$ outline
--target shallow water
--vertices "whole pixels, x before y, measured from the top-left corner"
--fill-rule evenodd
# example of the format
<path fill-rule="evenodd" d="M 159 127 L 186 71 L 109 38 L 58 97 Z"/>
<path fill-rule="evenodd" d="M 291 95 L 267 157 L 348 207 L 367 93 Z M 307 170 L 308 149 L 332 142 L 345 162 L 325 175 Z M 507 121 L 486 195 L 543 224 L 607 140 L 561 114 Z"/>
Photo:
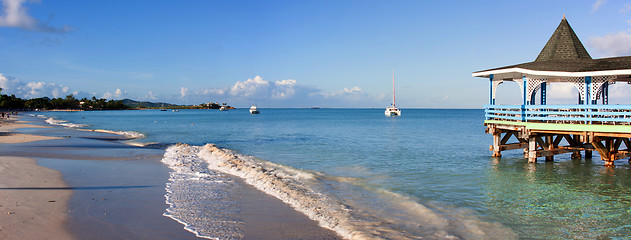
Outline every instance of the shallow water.
<path fill-rule="evenodd" d="M 626 161 L 619 161 L 616 168 L 605 168 L 597 156 L 591 161 L 573 161 L 566 155 L 556 156 L 554 163 L 528 164 L 519 150 L 505 152 L 502 159 L 491 158 L 488 148 L 492 138 L 484 133 L 483 110 L 443 110 L 403 109 L 403 116 L 394 118 L 384 117 L 382 109 L 264 109 L 260 115 L 249 115 L 246 108 L 224 112 L 213 110 L 182 110 L 178 112 L 142 111 L 72 112 L 44 112 L 45 116 L 87 128 L 140 133 L 146 137 L 135 141 L 160 145 L 187 144 L 178 148 L 192 148 L 197 155 L 205 143 L 213 143 L 237 158 L 249 160 L 238 166 L 276 164 L 270 171 L 295 180 L 286 189 L 309 189 L 331 200 L 329 208 L 347 208 L 345 215 L 331 215 L 323 221 L 349 224 L 344 229 L 352 236 L 411 238 L 418 236 L 427 238 L 502 239 L 515 237 L 527 239 L 589 239 L 605 237 L 630 238 L 631 191 L 626 188 L 631 180 L 631 169 Z M 203 156 L 192 156 L 195 162 L 203 167 L 191 171 L 202 173 L 215 161 L 229 161 L 230 157 L 207 154 Z M 303 192 L 283 200 L 306 202 L 310 195 Z M 213 174 L 234 171 L 240 168 L 214 168 L 210 167 Z M 221 236 L 233 230 L 209 230 L 208 236 Z M 384 227 L 377 233 L 369 231 L 377 222 Z M 258 176 L 271 169 L 262 168 L 250 174 Z M 318 207 L 301 205 L 307 214 Z M 188 191 L 194 195 L 204 191 L 197 189 Z M 234 223 L 234 232 L 238 238 L 238 223 Z M 170 159 L 184 159 L 182 155 L 174 155 Z M 316 176 L 307 179 L 299 176 Z"/>

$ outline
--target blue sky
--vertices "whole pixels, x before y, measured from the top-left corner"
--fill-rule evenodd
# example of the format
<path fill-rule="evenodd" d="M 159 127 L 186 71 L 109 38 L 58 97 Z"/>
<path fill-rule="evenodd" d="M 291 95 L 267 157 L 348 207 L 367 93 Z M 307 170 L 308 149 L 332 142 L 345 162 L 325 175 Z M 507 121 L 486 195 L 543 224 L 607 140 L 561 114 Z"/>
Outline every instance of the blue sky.
<path fill-rule="evenodd" d="M 351 1 L 160 1 L 101 1 L 3 0 L 0 15 L 0 82 L 3 92 L 22 97 L 62 97 L 71 93 L 81 97 L 130 98 L 138 100 L 163 101 L 181 104 L 196 104 L 204 102 L 227 102 L 240 108 L 255 104 L 261 107 L 385 107 L 391 103 L 391 75 L 394 68 L 397 81 L 397 106 L 405 108 L 479 108 L 488 102 L 488 81 L 471 77 L 471 72 L 534 60 L 565 14 L 569 22 L 593 58 L 631 55 L 631 2 L 606 0 L 576 1 L 376 1 L 369 0 Z M 514 100 L 517 92 L 510 89 L 498 92 L 498 99 Z"/>

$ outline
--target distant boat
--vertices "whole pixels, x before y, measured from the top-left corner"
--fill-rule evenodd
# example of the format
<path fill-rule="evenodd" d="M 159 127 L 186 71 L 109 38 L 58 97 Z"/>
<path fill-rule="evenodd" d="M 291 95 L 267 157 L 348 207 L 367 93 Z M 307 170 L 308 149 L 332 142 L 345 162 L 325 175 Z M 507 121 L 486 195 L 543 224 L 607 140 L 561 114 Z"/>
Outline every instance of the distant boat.
<path fill-rule="evenodd" d="M 395 95 L 394 74 L 394 70 L 393 72 L 393 76 L 392 80 L 393 88 L 392 86 L 393 92 L 393 101 L 392 105 L 386 108 L 385 113 L 386 116 L 401 116 L 401 110 L 396 107 Z"/>
<path fill-rule="evenodd" d="M 311 109 L 320 109 L 320 107 L 311 107 Z"/>
<path fill-rule="evenodd" d="M 258 107 L 254 105 L 253 104 L 249 110 L 250 114 L 258 114 L 261 112 L 256 108 Z"/>
<path fill-rule="evenodd" d="M 179 112 L 179 110 L 177 109 L 171 111 L 175 112 Z"/>
<path fill-rule="evenodd" d="M 219 110 L 222 111 L 228 111 L 228 107 L 227 109 L 226 106 L 221 106 Z"/>
<path fill-rule="evenodd" d="M 162 110 L 161 108 L 160 111 L 166 111 L 168 110 L 164 109 L 164 104 L 163 102 L 161 106 Z"/>

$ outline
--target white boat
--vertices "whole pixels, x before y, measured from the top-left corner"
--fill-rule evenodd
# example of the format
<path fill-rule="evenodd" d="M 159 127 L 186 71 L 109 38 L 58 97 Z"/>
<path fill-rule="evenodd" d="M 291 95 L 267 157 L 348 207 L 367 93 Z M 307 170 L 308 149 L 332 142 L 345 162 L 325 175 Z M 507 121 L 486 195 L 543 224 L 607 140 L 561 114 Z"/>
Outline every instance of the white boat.
<path fill-rule="evenodd" d="M 226 106 L 221 106 L 219 110 L 222 111 L 228 111 L 228 108 L 224 107 Z"/>
<path fill-rule="evenodd" d="M 261 112 L 256 108 L 258 107 L 254 105 L 253 104 L 249 110 L 250 114 L 258 114 Z"/>
<path fill-rule="evenodd" d="M 394 80 L 394 70 L 393 73 L 393 77 L 392 81 L 393 87 L 393 101 L 392 105 L 386 108 L 385 113 L 386 116 L 401 116 L 401 110 L 396 107 L 395 89 Z"/>

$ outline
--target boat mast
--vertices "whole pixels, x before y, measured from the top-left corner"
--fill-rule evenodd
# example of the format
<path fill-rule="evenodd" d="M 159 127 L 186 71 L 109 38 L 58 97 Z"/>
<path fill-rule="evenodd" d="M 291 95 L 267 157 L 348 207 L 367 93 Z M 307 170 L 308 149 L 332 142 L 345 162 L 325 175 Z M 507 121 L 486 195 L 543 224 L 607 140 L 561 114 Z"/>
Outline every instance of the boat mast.
<path fill-rule="evenodd" d="M 396 107 L 395 91 L 394 75 L 394 70 L 392 70 L 393 76 L 393 84 L 392 82 L 393 86 L 392 88 L 393 90 L 393 106 Z"/>

